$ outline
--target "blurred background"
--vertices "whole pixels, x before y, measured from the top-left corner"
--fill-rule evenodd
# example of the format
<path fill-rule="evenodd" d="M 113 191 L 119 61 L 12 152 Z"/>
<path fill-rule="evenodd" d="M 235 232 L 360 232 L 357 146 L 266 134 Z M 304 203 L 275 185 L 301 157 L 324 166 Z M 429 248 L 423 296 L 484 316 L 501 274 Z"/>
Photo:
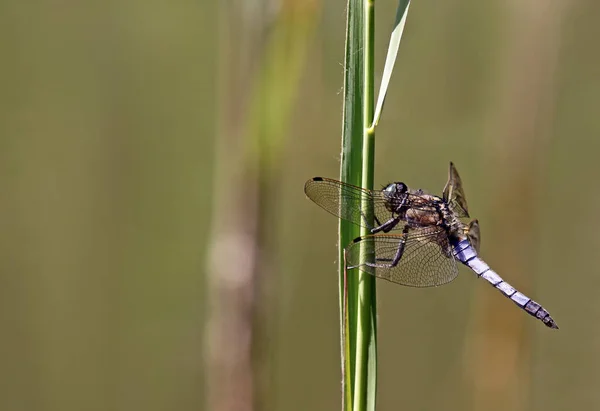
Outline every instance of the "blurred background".
<path fill-rule="evenodd" d="M 346 2 L 313 0 L 144 1 L 60 2 L 0 2 L 0 365 L 0 410 L 339 410 L 340 392 L 336 219 L 304 198 L 303 183 L 312 176 L 339 176 Z M 464 268 L 454 283 L 435 289 L 412 289 L 385 283 L 379 285 L 379 410 L 530 410 L 600 409 L 599 211 L 600 95 L 600 3 L 595 0 L 422 0 L 413 3 L 376 139 L 376 183 L 399 180 L 439 195 L 446 181 L 448 161 L 454 161 L 462 177 L 472 215 L 481 221 L 483 258 L 510 283 L 545 306 L 562 329 L 546 329 Z M 396 3 L 377 1 L 377 73 L 381 73 Z"/>

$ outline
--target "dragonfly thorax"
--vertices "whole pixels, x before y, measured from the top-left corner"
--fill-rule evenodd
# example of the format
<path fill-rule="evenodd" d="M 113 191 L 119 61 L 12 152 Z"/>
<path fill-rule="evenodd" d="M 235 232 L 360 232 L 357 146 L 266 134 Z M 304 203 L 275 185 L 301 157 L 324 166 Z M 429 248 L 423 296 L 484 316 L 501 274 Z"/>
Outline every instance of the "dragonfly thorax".
<path fill-rule="evenodd" d="M 411 197 L 405 215 L 406 220 L 410 226 L 417 227 L 438 226 L 442 228 L 451 236 L 461 233 L 464 226 L 448 204 L 441 198 L 433 195 L 425 194 L 418 190 L 419 195 Z"/>
<path fill-rule="evenodd" d="M 438 197 L 428 194 L 424 194 L 419 190 L 420 195 L 411 197 L 409 207 L 406 212 L 406 220 L 412 227 L 442 226 L 446 225 L 447 209 L 443 201 Z"/>

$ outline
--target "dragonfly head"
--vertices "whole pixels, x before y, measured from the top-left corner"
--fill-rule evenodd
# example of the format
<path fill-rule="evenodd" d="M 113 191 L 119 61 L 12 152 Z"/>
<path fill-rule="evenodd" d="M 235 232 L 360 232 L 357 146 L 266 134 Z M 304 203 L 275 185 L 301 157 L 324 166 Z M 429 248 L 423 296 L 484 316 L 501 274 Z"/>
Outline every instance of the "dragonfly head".
<path fill-rule="evenodd" d="M 390 211 L 394 211 L 398 209 L 398 207 L 402 205 L 406 198 L 406 194 L 408 191 L 408 187 L 404 183 L 400 182 L 395 182 L 387 185 L 382 191 L 387 207 Z"/>

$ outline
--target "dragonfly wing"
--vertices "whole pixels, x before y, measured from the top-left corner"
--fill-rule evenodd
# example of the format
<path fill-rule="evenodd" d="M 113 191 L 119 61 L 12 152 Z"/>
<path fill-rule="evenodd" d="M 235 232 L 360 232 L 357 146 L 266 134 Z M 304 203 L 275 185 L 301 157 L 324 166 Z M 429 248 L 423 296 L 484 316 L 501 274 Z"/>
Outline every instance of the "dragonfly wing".
<path fill-rule="evenodd" d="M 462 186 L 462 182 L 458 173 L 453 163 L 450 161 L 449 172 L 449 177 L 443 192 L 443 196 L 444 200 L 451 205 L 458 217 L 469 217 L 467 202 Z"/>
<path fill-rule="evenodd" d="M 479 224 L 477 219 L 473 219 L 468 225 L 466 234 L 468 238 L 470 243 L 475 249 L 479 253 L 480 251 L 481 237 Z"/>
<path fill-rule="evenodd" d="M 315 203 L 333 215 L 369 229 L 373 228 L 380 225 L 393 218 L 393 214 L 386 206 L 386 202 L 380 191 L 374 190 L 369 190 L 335 180 L 321 177 L 316 177 L 307 181 L 305 185 L 305 193 Z M 373 225 L 371 220 L 367 211 L 369 203 L 373 206 L 373 216 L 377 219 Z M 400 222 L 394 229 L 402 228 L 405 222 Z"/>
<path fill-rule="evenodd" d="M 398 205 L 403 204 L 406 209 L 420 210 L 424 219 L 427 213 L 431 213 L 433 218 L 437 218 L 437 212 L 431 196 L 427 195 L 422 192 L 402 194 L 404 200 L 394 199 L 398 204 L 391 206 L 388 194 L 380 190 L 368 190 L 336 180 L 322 177 L 316 177 L 307 181 L 305 185 L 305 193 L 315 203 L 333 215 L 369 229 L 378 227 L 394 219 L 398 220 L 389 228 L 395 230 L 403 229 L 406 224 L 404 217 L 391 211 Z M 369 215 L 369 206 L 372 206 L 373 215 Z"/>
<path fill-rule="evenodd" d="M 402 285 L 416 287 L 426 287 L 443 285 L 455 279 L 458 274 L 458 268 L 446 233 L 443 229 L 436 227 L 412 229 L 405 234 L 391 234 L 371 235 L 358 238 L 346 248 L 346 260 L 349 268 L 358 268 L 362 271 L 380 278 Z M 403 242 L 404 249 L 401 257 L 394 266 L 393 262 L 397 257 Z"/>

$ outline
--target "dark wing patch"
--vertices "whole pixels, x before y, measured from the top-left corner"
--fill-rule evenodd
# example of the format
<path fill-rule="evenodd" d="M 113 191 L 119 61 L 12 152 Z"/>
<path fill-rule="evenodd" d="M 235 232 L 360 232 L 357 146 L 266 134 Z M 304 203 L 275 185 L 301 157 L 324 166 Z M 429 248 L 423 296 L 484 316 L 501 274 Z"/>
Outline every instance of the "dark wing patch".
<path fill-rule="evenodd" d="M 455 279 L 458 274 L 458 268 L 447 236 L 444 230 L 437 227 L 427 227 L 425 228 L 412 229 L 406 234 L 391 234 L 371 235 L 358 238 L 346 248 L 346 259 L 348 268 L 357 268 L 364 272 L 401 285 L 416 287 L 426 287 L 443 285 Z M 396 256 L 402 241 L 405 241 L 404 252 L 397 265 L 390 266 Z"/>

